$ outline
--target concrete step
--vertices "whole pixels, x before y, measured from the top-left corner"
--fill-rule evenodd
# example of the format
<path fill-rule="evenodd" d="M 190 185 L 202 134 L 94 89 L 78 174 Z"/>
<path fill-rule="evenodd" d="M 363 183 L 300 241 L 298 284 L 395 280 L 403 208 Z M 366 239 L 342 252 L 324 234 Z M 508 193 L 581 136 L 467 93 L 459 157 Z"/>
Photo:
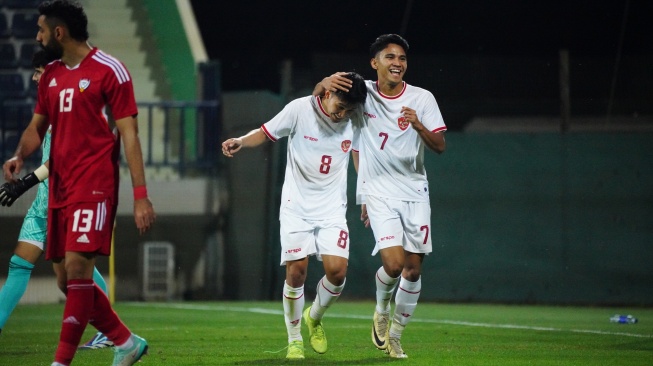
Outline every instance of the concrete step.
<path fill-rule="evenodd" d="M 88 25 L 91 43 L 112 56 L 118 59 L 126 65 L 132 77 L 137 101 L 157 101 L 161 99 L 156 95 L 156 83 L 152 77 L 150 68 L 146 64 L 146 54 L 141 48 L 142 40 L 137 35 L 137 26 L 132 19 L 132 10 L 128 5 L 126 0 L 95 1 L 85 0 L 81 2 L 84 7 L 89 21 Z"/>

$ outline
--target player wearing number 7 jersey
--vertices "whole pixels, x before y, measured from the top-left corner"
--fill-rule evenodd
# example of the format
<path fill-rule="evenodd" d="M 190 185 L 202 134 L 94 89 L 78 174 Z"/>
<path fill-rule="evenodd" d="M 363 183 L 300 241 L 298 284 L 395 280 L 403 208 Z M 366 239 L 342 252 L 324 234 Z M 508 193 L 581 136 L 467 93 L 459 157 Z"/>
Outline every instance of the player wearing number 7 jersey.
<path fill-rule="evenodd" d="M 362 117 L 360 106 L 365 101 L 367 93 L 363 78 L 354 72 L 343 76 L 353 83 L 349 91 L 326 92 L 321 96 L 309 96 L 297 99 L 291 102 L 269 122 L 241 137 L 228 139 L 222 145 L 223 155 L 231 157 L 243 147 L 258 146 L 268 139 L 275 141 L 283 137 L 288 137 L 287 160 L 280 210 L 281 264 L 286 266 L 286 275 L 283 293 L 284 316 L 288 337 L 287 359 L 304 359 L 303 340 L 301 334 L 302 313 L 309 331 L 311 347 L 318 353 L 326 353 L 327 343 L 321 320 L 328 307 L 336 301 L 344 288 L 349 254 L 349 233 L 345 217 L 347 205 L 347 171 L 353 138 L 360 125 Z M 322 261 L 325 274 L 317 285 L 317 295 L 312 305 L 304 311 L 304 286 L 309 258 L 312 254 Z"/>
<path fill-rule="evenodd" d="M 400 338 L 416 307 L 421 289 L 421 269 L 424 256 L 432 251 L 430 224 L 430 208 L 427 176 L 424 166 L 424 145 L 441 154 L 446 146 L 443 132 L 446 127 L 435 99 L 429 91 L 407 84 L 403 79 L 407 66 L 408 43 L 399 35 L 387 34 L 377 38 L 370 48 L 370 64 L 377 72 L 377 81 L 366 81 L 368 96 L 364 110 L 364 122 L 361 128 L 360 139 L 353 147 L 354 162 L 358 165 L 357 200 L 362 206 L 361 220 L 371 225 L 376 241 L 373 255 L 380 251 L 383 264 L 375 274 L 376 292 L 376 308 L 373 316 L 372 341 L 377 348 L 384 350 L 393 358 L 407 358 L 400 342 Z M 335 73 L 317 85 L 313 94 L 321 94 L 328 90 L 347 90 L 349 82 Z M 395 298 L 395 310 L 390 323 L 390 301 L 398 283 L 398 288 Z"/>

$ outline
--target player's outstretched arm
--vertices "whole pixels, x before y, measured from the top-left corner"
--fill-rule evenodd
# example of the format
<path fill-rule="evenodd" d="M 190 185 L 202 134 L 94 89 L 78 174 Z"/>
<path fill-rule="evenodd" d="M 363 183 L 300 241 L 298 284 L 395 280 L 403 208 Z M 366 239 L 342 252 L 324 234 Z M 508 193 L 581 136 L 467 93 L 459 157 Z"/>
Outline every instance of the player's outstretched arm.
<path fill-rule="evenodd" d="M 257 146 L 261 144 L 267 140 L 267 136 L 260 127 L 251 131 L 245 135 L 237 138 L 232 138 L 228 139 L 222 143 L 222 151 L 225 156 L 230 158 L 243 147 L 253 147 Z"/>
<path fill-rule="evenodd" d="M 138 134 L 138 127 L 136 118 L 132 117 L 127 117 L 115 121 L 122 138 L 126 158 L 130 172 L 134 194 L 134 213 L 135 223 L 141 235 L 149 230 L 156 219 L 156 215 L 151 202 L 147 194 L 146 184 L 141 146 Z"/>
<path fill-rule="evenodd" d="M 0 188 L 0 205 L 10 207 L 23 194 L 32 187 L 46 179 L 47 179 L 49 172 L 46 165 L 42 165 L 34 171 L 19 179 L 13 182 L 4 183 Z"/>
<path fill-rule="evenodd" d="M 333 92 L 337 90 L 341 90 L 345 92 L 348 92 L 352 85 L 352 80 L 342 76 L 348 74 L 345 72 L 337 72 L 325 78 L 316 85 L 312 94 L 313 96 L 323 95 L 327 90 Z"/>

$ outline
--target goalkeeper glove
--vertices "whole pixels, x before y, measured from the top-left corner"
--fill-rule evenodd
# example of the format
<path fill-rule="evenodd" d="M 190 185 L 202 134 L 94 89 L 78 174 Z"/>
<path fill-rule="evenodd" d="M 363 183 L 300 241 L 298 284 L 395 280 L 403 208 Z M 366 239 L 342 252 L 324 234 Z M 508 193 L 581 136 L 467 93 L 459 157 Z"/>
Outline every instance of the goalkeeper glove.
<path fill-rule="evenodd" d="M 0 188 L 0 204 L 3 206 L 11 207 L 14 201 L 20 197 L 24 193 L 32 187 L 40 182 L 39 178 L 33 172 L 21 178 L 12 183 L 8 182 L 3 184 Z"/>

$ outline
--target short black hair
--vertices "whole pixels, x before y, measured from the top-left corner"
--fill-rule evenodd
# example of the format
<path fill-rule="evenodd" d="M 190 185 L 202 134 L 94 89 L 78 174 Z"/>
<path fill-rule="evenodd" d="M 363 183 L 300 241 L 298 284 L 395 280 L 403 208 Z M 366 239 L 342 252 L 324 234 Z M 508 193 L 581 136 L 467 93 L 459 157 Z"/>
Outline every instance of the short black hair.
<path fill-rule="evenodd" d="M 38 50 L 33 54 L 32 59 L 32 67 L 35 69 L 39 68 L 43 68 L 53 60 L 48 57 L 48 53 L 44 50 Z"/>
<path fill-rule="evenodd" d="M 370 54 L 371 58 L 375 58 L 377 54 L 387 47 L 390 44 L 396 44 L 402 47 L 405 53 L 408 53 L 409 48 L 409 44 L 404 38 L 399 35 L 395 34 L 385 34 L 376 38 L 376 40 L 371 44 L 370 49 Z"/>
<path fill-rule="evenodd" d="M 348 92 L 343 91 L 338 89 L 333 93 L 345 103 L 349 105 L 362 104 L 365 102 L 367 95 L 367 89 L 364 78 L 359 74 L 355 72 L 349 72 L 342 76 L 349 79 L 353 82 Z"/>
<path fill-rule="evenodd" d="M 82 42 L 88 40 L 89 36 L 87 28 L 88 24 L 87 17 L 83 8 L 79 3 L 73 0 L 52 0 L 41 3 L 38 8 L 39 14 L 45 16 L 46 21 L 51 28 L 62 24 L 66 26 L 70 35 L 74 40 Z"/>

